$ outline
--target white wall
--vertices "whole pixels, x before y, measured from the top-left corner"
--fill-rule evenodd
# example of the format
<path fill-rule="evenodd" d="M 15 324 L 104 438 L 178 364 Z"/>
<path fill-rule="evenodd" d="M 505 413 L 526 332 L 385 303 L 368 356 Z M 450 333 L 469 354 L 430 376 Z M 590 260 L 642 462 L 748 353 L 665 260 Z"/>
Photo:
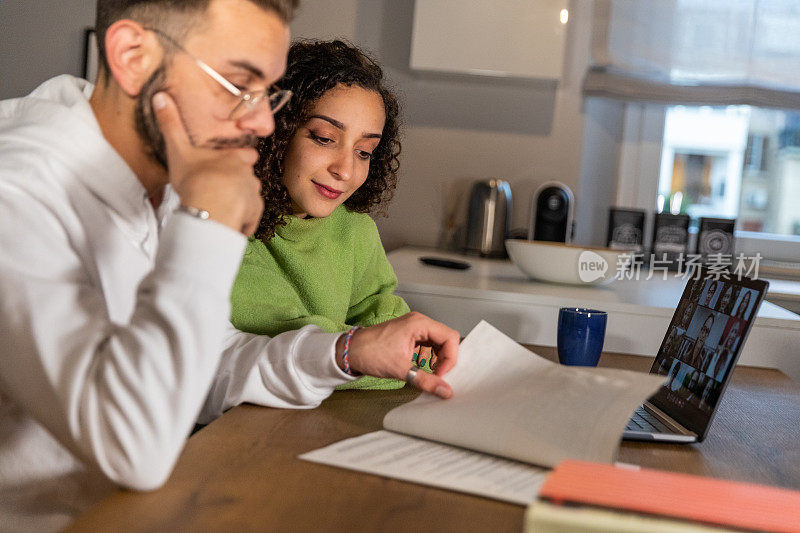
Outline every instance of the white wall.
<path fill-rule="evenodd" d="M 89 0 L 0 0 L 0 99 L 23 96 L 50 77 L 65 73 L 81 76 L 83 67 L 83 49 L 84 29 L 94 25 L 95 1 Z"/>
<path fill-rule="evenodd" d="M 591 2 L 573 0 L 570 4 L 570 17 L 563 78 L 558 85 L 540 81 L 525 82 L 490 78 L 427 74 L 409 71 L 408 63 L 414 0 L 304 0 L 299 15 L 292 25 L 293 38 L 343 38 L 371 50 L 384 65 L 401 95 L 406 124 L 398 188 L 387 219 L 377 219 L 386 248 L 391 249 L 403 244 L 436 246 L 447 209 L 467 188 L 470 180 L 491 177 L 503 178 L 511 183 L 514 198 L 513 227 L 526 227 L 531 194 L 543 181 L 560 180 L 570 186 L 578 197 L 576 205 L 595 205 L 594 194 L 608 192 L 598 180 L 584 192 L 579 186 L 585 121 L 580 85 L 589 59 Z M 591 179 L 606 181 L 611 178 L 595 171 L 614 171 L 619 128 L 607 107 L 597 106 L 595 129 L 603 130 L 606 120 L 611 120 L 610 140 L 606 137 L 604 147 L 590 163 L 600 163 L 593 171 Z M 604 233 L 606 203 L 594 210 L 577 233 L 587 242 Z M 611 164 L 600 160 L 611 155 Z M 597 226 L 603 226 L 603 231 L 595 232 Z"/>
<path fill-rule="evenodd" d="M 608 217 L 608 208 L 615 205 L 617 197 L 617 175 L 620 168 L 620 153 L 624 131 L 624 104 L 616 101 L 594 98 L 590 98 L 585 103 L 583 146 L 581 158 L 580 184 L 576 194 L 577 200 L 575 241 L 582 244 L 606 245 Z"/>
<path fill-rule="evenodd" d="M 344 38 L 372 51 L 385 66 L 404 103 L 405 128 L 400 181 L 387 218 L 377 218 L 387 250 L 406 244 L 433 246 L 438 242 L 445 214 L 465 198 L 471 180 L 492 177 L 509 180 L 514 194 L 513 227 L 526 227 L 531 194 L 544 181 L 561 180 L 572 188 L 577 198 L 578 241 L 602 243 L 609 203 L 613 201 L 620 132 L 620 106 L 606 102 L 582 103 L 581 84 L 589 56 L 591 1 L 571 0 L 563 79 L 558 83 L 415 73 L 408 68 L 414 0 L 302 0 L 300 12 L 291 27 L 295 38 Z M 94 24 L 94 0 L 62 0 L 56 4 L 43 0 L 0 0 L 0 99 L 24 95 L 46 79 L 59 73 L 81 74 L 83 29 Z M 461 204 L 456 212 L 462 217 L 464 208 Z"/>

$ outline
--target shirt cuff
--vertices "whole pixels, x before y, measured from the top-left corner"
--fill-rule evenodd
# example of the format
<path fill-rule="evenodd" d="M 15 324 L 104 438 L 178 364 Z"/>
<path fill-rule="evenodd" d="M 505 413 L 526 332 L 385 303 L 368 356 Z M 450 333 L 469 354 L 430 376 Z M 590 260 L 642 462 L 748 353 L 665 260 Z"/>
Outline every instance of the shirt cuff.
<path fill-rule="evenodd" d="M 336 361 L 336 344 L 342 333 L 327 333 L 314 328 L 308 328 L 304 337 L 296 347 L 297 355 L 296 364 L 306 377 L 307 385 L 314 389 L 330 389 L 338 385 L 352 381 L 361 377 L 348 374 L 341 370 Z"/>

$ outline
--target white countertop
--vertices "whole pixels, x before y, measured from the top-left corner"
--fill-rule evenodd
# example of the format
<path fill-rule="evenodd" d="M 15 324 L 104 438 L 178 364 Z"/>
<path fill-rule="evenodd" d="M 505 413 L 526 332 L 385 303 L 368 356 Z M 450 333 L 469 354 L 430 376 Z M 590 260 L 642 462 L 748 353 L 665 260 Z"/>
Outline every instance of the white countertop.
<path fill-rule="evenodd" d="M 770 285 L 768 291 L 768 295 L 777 299 L 779 299 L 794 302 L 800 302 L 800 281 L 787 280 L 781 279 L 768 279 Z"/>
<path fill-rule="evenodd" d="M 606 310 L 609 314 L 605 350 L 652 356 L 656 353 L 685 286 L 685 280 L 672 274 L 665 280 L 659 273 L 648 280 L 646 271 L 639 280 L 617 280 L 602 286 L 579 286 L 552 284 L 531 280 L 508 260 L 488 259 L 421 248 L 405 247 L 389 253 L 388 257 L 398 277 L 398 294 L 405 298 L 411 307 L 450 325 L 465 334 L 481 319 L 487 320 L 519 342 L 554 346 L 555 342 L 557 311 L 559 307 L 590 307 Z M 795 362 L 796 347 L 800 345 L 800 316 L 769 302 L 763 302 L 740 360 L 744 364 L 777 367 L 800 380 L 800 351 Z M 457 270 L 426 265 L 418 261 L 423 255 L 466 261 L 473 266 L 468 270 Z"/>
<path fill-rule="evenodd" d="M 442 252 L 420 248 L 401 248 L 389 254 L 389 259 L 395 270 L 402 291 L 420 291 L 452 296 L 467 296 L 493 300 L 542 303 L 550 302 L 565 306 L 601 305 L 604 311 L 643 312 L 671 317 L 677 306 L 686 283 L 684 279 L 671 275 L 665 280 L 658 274 L 648 281 L 646 271 L 639 280 L 617 280 L 605 285 L 578 286 L 549 283 L 532 280 L 507 259 L 490 259 Z M 758 320 L 780 326 L 786 324 L 780 321 L 769 321 L 774 318 L 796 322 L 800 328 L 800 316 L 769 302 L 763 302 L 758 314 Z M 424 256 L 433 256 L 468 262 L 473 266 L 468 270 L 457 270 L 425 265 L 418 260 Z"/>

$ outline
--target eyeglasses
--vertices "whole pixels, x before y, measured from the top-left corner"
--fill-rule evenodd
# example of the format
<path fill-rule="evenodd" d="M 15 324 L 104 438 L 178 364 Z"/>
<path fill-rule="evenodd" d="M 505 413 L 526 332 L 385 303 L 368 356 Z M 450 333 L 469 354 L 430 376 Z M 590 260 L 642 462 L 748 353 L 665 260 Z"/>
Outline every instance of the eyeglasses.
<path fill-rule="evenodd" d="M 197 66 L 229 92 L 239 99 L 229 116 L 229 120 L 237 120 L 255 111 L 266 102 L 274 115 L 288 103 L 292 95 L 292 91 L 280 89 L 275 84 L 269 89 L 245 92 L 241 90 L 206 63 L 196 57 L 170 36 L 159 29 L 148 27 L 142 28 L 153 32 L 190 57 Z"/>

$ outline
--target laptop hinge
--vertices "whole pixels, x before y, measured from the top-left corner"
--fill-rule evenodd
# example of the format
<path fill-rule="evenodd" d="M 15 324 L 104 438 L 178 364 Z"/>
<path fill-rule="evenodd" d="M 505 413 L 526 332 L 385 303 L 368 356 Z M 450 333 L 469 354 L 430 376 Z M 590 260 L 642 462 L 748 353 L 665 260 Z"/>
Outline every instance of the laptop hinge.
<path fill-rule="evenodd" d="M 643 405 L 645 409 L 658 418 L 663 423 L 673 429 L 677 433 L 697 437 L 696 433 L 689 430 L 673 419 L 654 405 L 648 401 L 645 401 Z"/>

